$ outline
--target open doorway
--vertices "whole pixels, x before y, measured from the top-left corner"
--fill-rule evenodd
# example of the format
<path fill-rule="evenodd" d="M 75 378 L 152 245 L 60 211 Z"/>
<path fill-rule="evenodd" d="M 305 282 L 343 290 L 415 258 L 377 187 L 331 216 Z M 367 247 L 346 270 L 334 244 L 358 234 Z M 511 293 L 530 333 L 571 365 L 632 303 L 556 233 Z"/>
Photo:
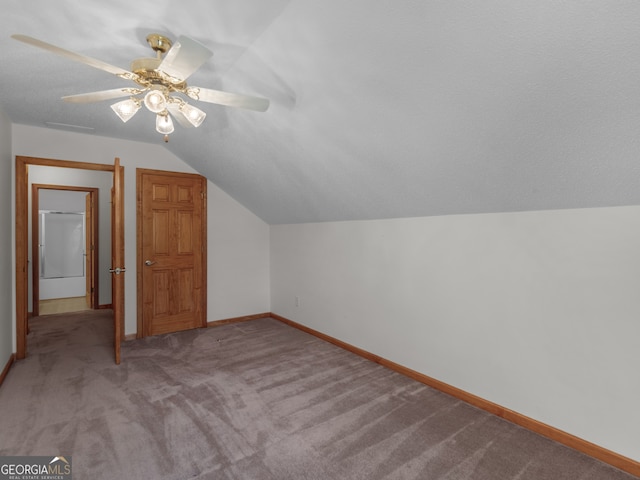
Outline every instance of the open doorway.
<path fill-rule="evenodd" d="M 120 343 L 124 335 L 124 248 L 124 210 L 123 203 L 124 181 L 124 170 L 116 157 L 113 165 L 98 164 L 30 157 L 16 156 L 15 186 L 16 190 L 16 213 L 15 217 L 16 241 L 16 359 L 25 358 L 27 353 L 28 316 L 29 306 L 33 299 L 29 292 L 31 283 L 28 279 L 32 274 L 29 243 L 31 238 L 29 230 L 31 226 L 30 217 L 29 198 L 31 191 L 29 184 L 31 173 L 38 167 L 53 167 L 57 171 L 64 171 L 64 177 L 70 178 L 78 172 L 90 171 L 97 172 L 106 172 L 110 187 L 105 195 L 107 212 L 103 217 L 109 222 L 111 248 L 104 249 L 110 257 L 103 263 L 98 276 L 105 274 L 107 279 L 100 284 L 110 286 L 108 305 L 113 310 L 113 330 L 114 350 L 116 363 L 120 363 Z M 52 180 L 52 184 L 60 183 Z M 75 185 L 83 185 L 82 181 Z"/>
<path fill-rule="evenodd" d="M 36 316 L 80 311 L 99 308 L 99 280 L 98 271 L 100 262 L 99 239 L 99 188 L 57 185 L 32 184 L 31 217 L 32 315 Z"/>

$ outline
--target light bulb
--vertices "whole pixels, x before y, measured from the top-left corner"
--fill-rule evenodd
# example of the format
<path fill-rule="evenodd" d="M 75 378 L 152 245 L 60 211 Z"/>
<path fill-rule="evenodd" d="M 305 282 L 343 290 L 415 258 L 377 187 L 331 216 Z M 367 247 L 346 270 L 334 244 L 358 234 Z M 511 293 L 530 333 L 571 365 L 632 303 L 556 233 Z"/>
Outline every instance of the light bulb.
<path fill-rule="evenodd" d="M 155 113 L 159 113 L 165 110 L 166 106 L 166 102 L 165 95 L 161 91 L 155 90 L 151 90 L 145 95 L 144 100 L 145 105 L 151 112 Z"/>
<path fill-rule="evenodd" d="M 174 126 L 172 121 L 168 114 L 163 115 L 159 113 L 156 117 L 156 130 L 160 133 L 166 135 L 171 134 L 174 130 Z"/>
<path fill-rule="evenodd" d="M 183 113 L 185 118 L 195 127 L 199 127 L 202 123 L 206 117 L 206 113 L 199 109 L 187 103 L 184 103 L 180 106 L 179 110 Z"/>
<path fill-rule="evenodd" d="M 121 120 L 126 123 L 130 118 L 132 118 L 141 107 L 140 103 L 137 99 L 129 98 L 131 99 L 124 100 L 111 105 L 111 107 Z"/>

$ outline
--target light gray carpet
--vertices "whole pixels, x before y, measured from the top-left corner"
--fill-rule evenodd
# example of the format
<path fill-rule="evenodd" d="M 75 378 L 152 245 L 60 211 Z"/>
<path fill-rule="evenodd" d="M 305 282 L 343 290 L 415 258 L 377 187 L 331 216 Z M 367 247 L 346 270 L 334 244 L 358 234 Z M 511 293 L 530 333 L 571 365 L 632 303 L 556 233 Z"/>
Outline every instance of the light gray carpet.
<path fill-rule="evenodd" d="M 637 478 L 548 440 L 270 318 L 155 337 L 124 343 L 122 365 L 116 366 L 112 360 L 110 311 L 39 317 L 31 323 L 28 358 L 15 364 L 0 390 L 0 455 L 72 455 L 75 479 L 240 479 L 281 480 L 328 479 L 629 480 Z"/>

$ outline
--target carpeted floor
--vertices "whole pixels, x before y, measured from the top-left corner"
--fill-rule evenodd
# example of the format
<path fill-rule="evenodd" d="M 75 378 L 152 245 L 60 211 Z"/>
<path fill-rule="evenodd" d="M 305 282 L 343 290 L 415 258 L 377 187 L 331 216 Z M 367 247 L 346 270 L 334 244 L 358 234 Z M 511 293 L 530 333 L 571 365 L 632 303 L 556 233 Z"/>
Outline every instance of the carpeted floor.
<path fill-rule="evenodd" d="M 0 390 L 0 455 L 71 455 L 75 479 L 196 479 L 325 480 L 339 479 L 628 480 L 637 478 L 539 436 L 270 318 L 137 340 L 123 344 L 123 363 L 117 367 L 112 361 L 110 312 L 105 310 L 36 318 L 32 322 L 28 342 L 30 356 L 14 365 Z"/>

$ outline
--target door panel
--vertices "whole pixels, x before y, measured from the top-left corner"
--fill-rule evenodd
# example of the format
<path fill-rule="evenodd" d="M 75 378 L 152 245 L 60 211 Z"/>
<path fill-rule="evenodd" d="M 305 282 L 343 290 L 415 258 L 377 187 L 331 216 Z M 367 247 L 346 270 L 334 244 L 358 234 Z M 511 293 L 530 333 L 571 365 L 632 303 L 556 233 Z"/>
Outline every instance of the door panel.
<path fill-rule="evenodd" d="M 138 278 L 141 284 L 141 328 L 143 336 L 161 334 L 206 326 L 206 257 L 205 253 L 206 237 L 206 215 L 205 198 L 206 180 L 198 175 L 142 170 L 138 171 L 139 211 L 138 235 L 141 273 Z"/>
<path fill-rule="evenodd" d="M 91 193 L 88 193 L 85 197 L 85 266 L 86 288 L 86 305 L 90 308 L 94 308 L 93 297 L 94 288 L 93 267 L 93 223 L 93 214 Z"/>
<path fill-rule="evenodd" d="M 124 275 L 125 271 L 124 258 L 124 169 L 120 165 L 117 157 L 114 164 L 114 170 L 112 194 L 112 232 L 111 244 L 112 248 L 112 266 L 110 270 L 112 274 L 112 304 L 114 315 L 114 351 L 115 363 L 119 364 L 121 360 L 121 341 L 124 334 Z"/>
<path fill-rule="evenodd" d="M 169 210 L 154 209 L 151 213 L 152 217 L 152 230 L 153 252 L 157 255 L 168 255 L 170 252 L 169 248 L 170 242 L 169 235 L 170 229 L 169 218 L 170 214 Z"/>

